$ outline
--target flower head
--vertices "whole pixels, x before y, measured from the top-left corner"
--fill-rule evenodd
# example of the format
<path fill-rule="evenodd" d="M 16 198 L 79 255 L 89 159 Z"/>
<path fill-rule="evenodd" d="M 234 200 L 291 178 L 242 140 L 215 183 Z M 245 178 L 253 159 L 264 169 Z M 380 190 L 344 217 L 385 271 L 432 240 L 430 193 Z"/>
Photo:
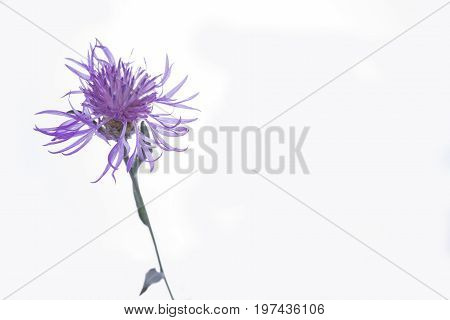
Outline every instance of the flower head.
<path fill-rule="evenodd" d="M 59 126 L 48 128 L 34 128 L 39 132 L 51 136 L 52 140 L 44 146 L 59 144 L 67 142 L 67 146 L 51 153 L 73 154 L 85 147 L 94 136 L 98 136 L 109 144 L 114 143 L 109 153 L 105 169 L 95 182 L 99 181 L 108 171 L 112 171 L 112 177 L 119 168 L 121 162 L 125 159 L 128 172 L 136 161 L 149 162 L 152 170 L 155 162 L 161 155 L 155 156 L 156 149 L 163 151 L 185 151 L 170 145 L 164 137 L 176 137 L 185 135 L 189 129 L 183 125 L 197 119 L 188 119 L 176 118 L 170 112 L 158 113 L 156 109 L 161 105 L 175 108 L 197 110 L 184 104 L 196 97 L 198 93 L 184 99 L 177 99 L 173 97 L 186 82 L 187 77 L 167 92 L 163 90 L 171 72 L 172 66 L 166 56 L 165 72 L 159 75 L 152 76 L 144 69 L 140 67 L 135 68 L 131 62 L 126 62 L 119 58 L 117 62 L 109 49 L 97 40 L 94 46 L 91 45 L 86 61 L 78 61 L 68 58 L 75 66 L 66 65 L 68 69 L 78 76 L 81 83 L 79 90 L 69 92 L 65 95 L 82 94 L 84 99 L 79 110 L 74 108 L 70 102 L 71 110 L 67 112 L 55 110 L 47 110 L 37 113 L 60 116 L 66 119 Z M 130 145 L 131 140 L 135 141 Z"/>

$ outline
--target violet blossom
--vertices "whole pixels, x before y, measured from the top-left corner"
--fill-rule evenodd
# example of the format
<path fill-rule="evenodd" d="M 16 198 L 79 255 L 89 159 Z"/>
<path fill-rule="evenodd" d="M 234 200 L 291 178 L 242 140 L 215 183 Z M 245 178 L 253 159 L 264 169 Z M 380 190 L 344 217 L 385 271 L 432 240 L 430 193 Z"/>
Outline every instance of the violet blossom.
<path fill-rule="evenodd" d="M 185 104 L 196 97 L 198 93 L 183 99 L 178 99 L 174 97 L 187 80 L 187 76 L 178 84 L 165 93 L 164 87 L 171 74 L 172 67 L 167 56 L 164 73 L 152 76 L 144 69 L 140 67 L 134 67 L 133 63 L 115 59 L 111 51 L 97 40 L 94 46 L 91 45 L 86 61 L 78 61 L 68 58 L 73 65 L 66 65 L 68 69 L 78 76 L 81 84 L 78 90 L 70 91 L 65 95 L 78 94 L 84 95 L 84 100 L 81 104 L 81 110 L 74 108 L 70 102 L 71 108 L 69 112 L 54 110 L 47 110 L 37 113 L 60 116 L 67 119 L 58 126 L 46 128 L 35 128 L 35 130 L 53 138 L 46 146 L 69 142 L 67 146 L 50 153 L 74 154 L 86 146 L 95 135 L 106 141 L 114 143 L 107 157 L 107 164 L 100 177 L 93 182 L 99 181 L 110 169 L 113 177 L 122 161 L 126 159 L 126 170 L 129 172 L 136 159 L 141 162 L 148 162 L 152 171 L 154 167 L 154 162 L 162 155 L 162 151 L 176 151 L 180 152 L 186 150 L 171 146 L 164 137 L 178 137 L 187 134 L 188 128 L 183 125 L 193 121 L 197 118 L 184 119 L 174 117 L 172 113 L 161 113 L 157 105 L 180 109 L 197 110 Z M 145 128 L 150 134 L 146 136 L 140 128 Z M 131 147 L 129 142 L 133 137 L 134 143 Z M 156 155 L 155 149 L 159 149 L 160 154 Z"/>

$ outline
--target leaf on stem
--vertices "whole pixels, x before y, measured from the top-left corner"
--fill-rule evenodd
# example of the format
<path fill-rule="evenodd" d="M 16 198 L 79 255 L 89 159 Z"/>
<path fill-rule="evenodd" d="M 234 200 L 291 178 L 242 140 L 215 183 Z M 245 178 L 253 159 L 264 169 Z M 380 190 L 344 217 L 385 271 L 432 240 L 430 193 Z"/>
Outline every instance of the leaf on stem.
<path fill-rule="evenodd" d="M 142 121 L 140 127 L 140 131 L 148 138 L 150 138 L 150 134 L 147 126 L 144 121 Z"/>
<path fill-rule="evenodd" d="M 153 268 L 146 273 L 145 278 L 144 284 L 140 294 L 141 295 L 146 292 L 149 286 L 160 281 L 160 280 L 164 278 L 164 273 L 156 271 L 156 270 L 157 269 Z"/>

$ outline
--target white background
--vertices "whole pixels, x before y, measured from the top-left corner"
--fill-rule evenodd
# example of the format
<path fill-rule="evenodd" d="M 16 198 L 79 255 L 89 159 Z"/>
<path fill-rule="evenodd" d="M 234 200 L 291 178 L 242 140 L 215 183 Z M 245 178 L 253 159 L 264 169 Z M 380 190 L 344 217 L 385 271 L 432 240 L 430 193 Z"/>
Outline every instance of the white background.
<path fill-rule="evenodd" d="M 450 295 L 450 115 L 449 103 L 450 57 L 449 37 L 450 5 L 271 124 L 311 128 L 303 150 L 311 175 L 285 173 L 266 176 L 444 295 Z M 443 1 L 222 1 L 13 1 L 6 3 L 78 51 L 85 53 L 90 42 L 99 37 L 117 56 L 127 57 L 133 47 L 135 58 L 145 57 L 156 73 L 162 70 L 166 52 L 175 63 L 175 79 L 188 73 L 191 78 L 183 93 L 202 92 L 194 104 L 203 111 L 193 127 L 234 125 L 239 126 L 260 126 L 443 4 Z M 178 299 L 441 299 L 438 295 L 256 175 L 246 175 L 237 170 L 230 175 L 221 170 L 216 175 L 195 174 L 148 206 L 168 278 Z M 47 138 L 33 131 L 34 124 L 51 121 L 33 114 L 46 108 L 68 109 L 62 94 L 77 87 L 77 80 L 64 66 L 64 58 L 77 55 L 5 7 L 0 5 L 1 64 L 2 154 L 0 162 L 0 295 L 4 297 L 136 209 L 128 176 L 121 170 L 117 184 L 108 176 L 95 185 L 90 183 L 104 168 L 108 147 L 99 140 L 72 157 L 50 155 L 42 146 Z M 135 215 L 12 296 L 11 299 L 136 299 L 146 271 L 156 263 L 148 233 Z M 141 177 L 144 198 L 149 201 L 186 175 L 159 172 Z M 150 288 L 142 299 L 167 298 L 163 283 Z M 217 149 L 223 159 L 226 141 L 222 136 Z"/>

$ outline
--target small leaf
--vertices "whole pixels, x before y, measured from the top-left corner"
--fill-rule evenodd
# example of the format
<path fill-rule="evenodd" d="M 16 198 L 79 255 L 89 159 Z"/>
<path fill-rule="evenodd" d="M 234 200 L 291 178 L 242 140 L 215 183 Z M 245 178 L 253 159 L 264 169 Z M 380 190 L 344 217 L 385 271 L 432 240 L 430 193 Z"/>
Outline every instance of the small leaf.
<path fill-rule="evenodd" d="M 140 131 L 148 138 L 150 138 L 150 136 L 148 128 L 145 122 L 143 121 L 141 122 Z"/>
<path fill-rule="evenodd" d="M 153 268 L 146 273 L 145 278 L 144 284 L 140 294 L 141 296 L 144 292 L 145 293 L 149 286 L 160 281 L 160 280 L 164 278 L 164 274 L 161 272 L 156 271 L 156 270 L 157 269 Z"/>

